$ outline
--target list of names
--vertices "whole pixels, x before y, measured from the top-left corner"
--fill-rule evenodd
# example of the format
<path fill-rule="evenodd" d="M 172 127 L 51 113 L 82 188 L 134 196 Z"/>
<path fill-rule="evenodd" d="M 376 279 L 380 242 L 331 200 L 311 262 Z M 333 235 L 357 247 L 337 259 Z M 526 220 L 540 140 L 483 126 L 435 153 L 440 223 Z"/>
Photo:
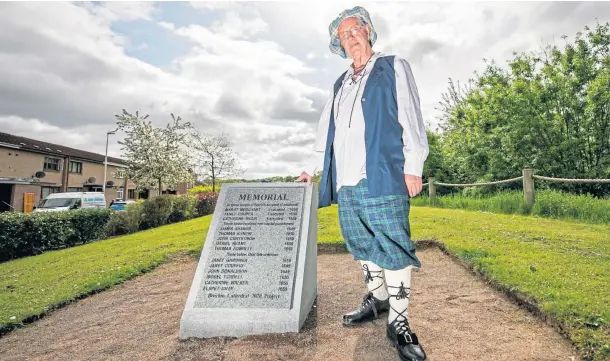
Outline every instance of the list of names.
<path fill-rule="evenodd" d="M 304 189 L 299 187 L 270 187 L 257 189 L 247 188 L 228 188 L 215 233 L 213 247 L 209 255 L 195 303 L 195 307 L 204 308 L 291 308 L 301 223 L 301 212 L 304 199 Z"/>

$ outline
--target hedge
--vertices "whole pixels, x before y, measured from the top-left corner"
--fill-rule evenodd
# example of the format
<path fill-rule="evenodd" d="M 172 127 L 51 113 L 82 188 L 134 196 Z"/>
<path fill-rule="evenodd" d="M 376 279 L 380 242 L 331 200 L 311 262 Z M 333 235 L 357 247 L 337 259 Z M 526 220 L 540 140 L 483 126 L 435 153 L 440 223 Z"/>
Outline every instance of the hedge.
<path fill-rule="evenodd" d="M 211 214 L 213 213 L 216 204 L 218 193 L 206 193 L 195 196 L 193 195 L 163 195 L 147 200 L 131 204 L 127 206 L 125 211 L 114 213 L 108 222 L 107 231 L 107 236 L 117 236 L 129 234 L 139 231 L 155 228 L 168 224 L 176 223 Z"/>
<path fill-rule="evenodd" d="M 44 212 L 27 214 L 15 212 L 0 213 L 0 262 L 38 254 L 48 251 L 66 248 L 102 239 L 106 236 L 105 228 L 110 218 L 112 211 L 108 209 L 100 210 L 77 210 L 61 212 Z"/>
<path fill-rule="evenodd" d="M 129 234 L 144 230 L 212 214 L 216 204 L 218 193 L 208 193 L 195 196 L 191 195 L 164 195 L 130 204 L 126 207 L 126 211 L 115 212 L 109 209 L 95 210 L 75 210 L 59 212 L 44 212 L 27 214 L 16 212 L 0 213 L 0 262 L 43 253 L 47 251 L 71 247 L 110 237 Z"/>

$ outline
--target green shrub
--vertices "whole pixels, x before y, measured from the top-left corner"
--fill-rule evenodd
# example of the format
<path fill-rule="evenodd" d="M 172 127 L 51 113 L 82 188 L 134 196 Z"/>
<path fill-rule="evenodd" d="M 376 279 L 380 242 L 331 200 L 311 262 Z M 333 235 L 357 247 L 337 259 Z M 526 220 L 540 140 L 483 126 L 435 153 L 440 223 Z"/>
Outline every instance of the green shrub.
<path fill-rule="evenodd" d="M 213 187 L 210 185 L 200 185 L 192 188 L 187 191 L 191 194 L 209 193 L 213 192 Z M 219 192 L 221 188 L 222 183 L 217 183 L 214 188 L 216 192 Z"/>
<path fill-rule="evenodd" d="M 172 210 L 170 214 L 168 219 L 168 223 L 174 223 L 183 221 L 194 218 L 198 215 L 196 207 L 197 203 L 197 198 L 191 195 L 181 195 L 179 196 L 175 196 L 172 200 Z"/>
<path fill-rule="evenodd" d="M 196 208 L 198 216 L 205 216 L 211 214 L 213 214 L 215 209 L 218 198 L 218 194 L 210 192 L 208 193 L 204 193 L 198 194 L 198 200 Z"/>
<path fill-rule="evenodd" d="M 105 237 L 105 228 L 112 212 L 106 208 L 101 210 L 76 210 L 61 212 L 45 212 L 25 214 L 26 213 L 11 212 L 0 214 L 0 261 L 4 261 L 43 253 L 47 251 L 65 248 L 94 241 Z"/>
<path fill-rule="evenodd" d="M 127 206 L 124 211 L 117 212 L 112 215 L 106 229 L 108 236 L 116 236 L 134 233 L 138 231 L 154 228 L 168 224 L 180 222 L 194 218 L 199 216 L 197 206 L 198 202 L 198 198 L 192 195 L 162 195 L 162 196 L 133 203 Z"/>
<path fill-rule="evenodd" d="M 172 210 L 172 204 L 171 195 L 163 195 L 144 201 L 142 222 L 140 224 L 140 230 L 144 230 L 161 226 L 167 224 L 167 221 Z"/>
<path fill-rule="evenodd" d="M 137 202 L 127 205 L 124 211 L 114 212 L 110 218 L 106 229 L 107 236 L 116 236 L 134 233 L 138 231 L 143 218 L 144 202 Z"/>

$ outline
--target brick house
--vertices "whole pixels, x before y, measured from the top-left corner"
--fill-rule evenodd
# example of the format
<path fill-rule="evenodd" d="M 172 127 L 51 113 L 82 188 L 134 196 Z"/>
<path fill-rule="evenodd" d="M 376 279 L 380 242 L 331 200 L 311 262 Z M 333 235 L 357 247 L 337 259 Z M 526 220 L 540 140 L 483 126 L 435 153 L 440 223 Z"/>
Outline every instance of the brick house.
<path fill-rule="evenodd" d="M 104 155 L 76 149 L 0 132 L 0 212 L 11 210 L 28 212 L 31 207 L 28 203 L 36 205 L 50 193 L 87 191 L 92 192 L 101 192 L 103 188 L 104 170 Z M 125 160 L 108 156 L 107 171 L 107 182 L 113 185 L 105 187 L 105 192 L 107 203 L 114 199 L 134 199 L 154 197 L 157 193 L 156 188 L 140 193 L 136 193 L 136 184 L 125 176 L 127 167 Z M 179 185 L 176 193 L 186 193 L 190 185 Z M 164 189 L 161 193 L 175 193 Z"/>

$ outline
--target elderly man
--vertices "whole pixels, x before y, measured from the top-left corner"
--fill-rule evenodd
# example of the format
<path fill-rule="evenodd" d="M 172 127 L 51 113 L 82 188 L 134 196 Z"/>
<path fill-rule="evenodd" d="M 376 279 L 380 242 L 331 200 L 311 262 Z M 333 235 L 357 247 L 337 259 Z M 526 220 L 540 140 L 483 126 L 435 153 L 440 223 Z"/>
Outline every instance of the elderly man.
<path fill-rule="evenodd" d="M 348 249 L 361 264 L 368 292 L 359 308 L 344 315 L 343 322 L 347 327 L 374 320 L 388 310 L 386 336 L 396 348 L 400 360 L 420 361 L 426 359 L 426 354 L 409 325 L 408 314 L 412 267 L 421 267 L 411 235 L 409 220 L 410 198 L 421 192 L 423 167 L 428 154 L 428 142 L 420 110 L 418 91 L 408 62 L 398 56 L 383 54 L 372 49 L 377 36 L 367 11 L 360 6 L 342 12 L 329 26 L 330 50 L 344 58 L 351 58 L 352 64 L 336 81 L 319 122 L 317 138 L 309 165 L 297 180 L 310 184 L 315 171 L 322 167 L 319 201 L 319 208 L 338 203 L 340 228 Z"/>

